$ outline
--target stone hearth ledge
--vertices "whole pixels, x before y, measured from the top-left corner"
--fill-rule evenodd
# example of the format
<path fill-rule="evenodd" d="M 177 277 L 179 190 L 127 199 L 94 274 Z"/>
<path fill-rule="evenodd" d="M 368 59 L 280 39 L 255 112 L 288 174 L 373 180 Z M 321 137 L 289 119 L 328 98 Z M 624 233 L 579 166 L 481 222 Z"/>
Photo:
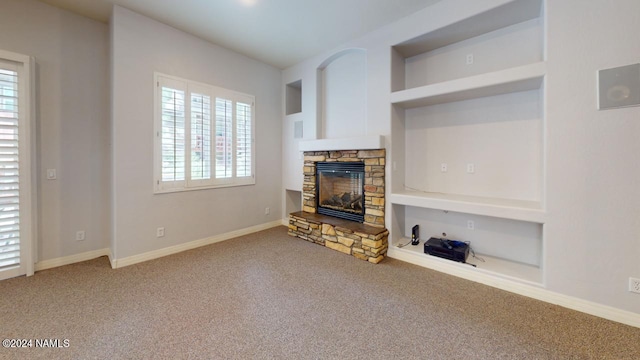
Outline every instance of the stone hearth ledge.
<path fill-rule="evenodd" d="M 300 211 L 289 214 L 288 234 L 335 250 L 375 264 L 379 263 L 384 257 L 388 248 L 388 230 L 334 217 Z"/>

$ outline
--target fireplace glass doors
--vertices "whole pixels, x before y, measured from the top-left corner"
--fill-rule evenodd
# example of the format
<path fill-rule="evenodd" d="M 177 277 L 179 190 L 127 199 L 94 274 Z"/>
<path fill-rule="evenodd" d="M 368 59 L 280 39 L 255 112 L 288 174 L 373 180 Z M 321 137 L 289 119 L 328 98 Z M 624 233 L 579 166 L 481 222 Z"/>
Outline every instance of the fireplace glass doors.
<path fill-rule="evenodd" d="M 316 189 L 317 213 L 359 222 L 364 222 L 364 195 L 363 191 L 364 183 L 364 163 L 360 162 L 318 162 L 316 165 Z"/>

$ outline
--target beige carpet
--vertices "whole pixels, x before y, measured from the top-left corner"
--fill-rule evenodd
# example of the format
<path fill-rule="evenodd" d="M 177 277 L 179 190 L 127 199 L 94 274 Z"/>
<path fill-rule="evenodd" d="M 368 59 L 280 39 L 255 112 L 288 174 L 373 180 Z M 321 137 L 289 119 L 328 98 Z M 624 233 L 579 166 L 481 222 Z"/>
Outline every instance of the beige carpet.
<path fill-rule="evenodd" d="M 95 359 L 492 359 L 640 359 L 640 329 L 623 325 L 516 295 L 391 259 L 376 265 L 288 236 L 284 226 L 122 269 L 112 270 L 106 257 L 40 272 L 32 277 L 0 281 L 0 337 L 31 339 L 68 339 L 68 348 L 0 349 L 0 358 Z"/>

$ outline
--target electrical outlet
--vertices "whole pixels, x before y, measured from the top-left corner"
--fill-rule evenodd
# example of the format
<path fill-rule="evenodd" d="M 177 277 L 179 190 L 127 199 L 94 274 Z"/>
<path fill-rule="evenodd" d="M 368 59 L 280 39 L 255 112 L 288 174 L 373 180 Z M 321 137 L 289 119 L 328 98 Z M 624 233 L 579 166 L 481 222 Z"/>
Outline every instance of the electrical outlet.
<path fill-rule="evenodd" d="M 466 64 L 469 65 L 473 64 L 474 62 L 474 56 L 471 52 L 471 54 L 467 54 L 466 57 Z"/>
<path fill-rule="evenodd" d="M 76 241 L 84 241 L 85 239 L 85 231 L 83 230 L 81 230 L 76 232 Z"/>
<path fill-rule="evenodd" d="M 475 226 L 474 221 L 470 220 L 468 220 L 467 223 L 467 229 L 472 230 L 476 229 L 475 228 Z"/>
<path fill-rule="evenodd" d="M 629 291 L 632 292 L 636 293 L 640 293 L 640 279 L 630 277 L 629 280 Z"/>
<path fill-rule="evenodd" d="M 441 172 L 447 172 L 448 168 L 447 163 L 441 163 Z"/>
<path fill-rule="evenodd" d="M 475 173 L 475 165 L 472 163 L 468 163 L 467 166 L 467 173 L 471 174 Z"/>
<path fill-rule="evenodd" d="M 265 215 L 269 215 L 270 213 L 270 209 L 271 208 L 267 207 L 265 209 Z"/>
<path fill-rule="evenodd" d="M 163 227 L 158 227 L 157 229 L 157 233 L 156 235 L 158 238 L 166 236 L 165 235 L 165 228 Z"/>

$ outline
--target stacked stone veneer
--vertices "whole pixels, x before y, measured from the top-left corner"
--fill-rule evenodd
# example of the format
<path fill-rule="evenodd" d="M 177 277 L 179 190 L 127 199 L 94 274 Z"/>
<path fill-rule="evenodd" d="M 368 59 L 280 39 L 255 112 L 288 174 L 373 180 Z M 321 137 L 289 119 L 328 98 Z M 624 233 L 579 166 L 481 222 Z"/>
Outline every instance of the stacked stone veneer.
<path fill-rule="evenodd" d="M 304 163 L 303 202 L 303 211 L 316 214 L 316 162 L 364 162 L 365 167 L 364 172 L 364 207 L 365 211 L 364 218 L 364 224 L 376 227 L 380 227 L 384 228 L 385 224 L 385 172 L 385 149 L 379 149 L 375 150 L 352 150 L 304 152 Z"/>
<path fill-rule="evenodd" d="M 385 149 L 371 150 L 315 151 L 313 152 L 304 152 L 303 211 L 289 214 L 289 235 L 298 237 L 308 241 L 313 242 L 372 263 L 379 263 L 384 257 L 388 248 L 388 232 L 385 228 Z M 316 162 L 357 162 L 363 162 L 365 166 L 364 173 L 364 206 L 365 212 L 363 224 L 316 214 Z"/>
<path fill-rule="evenodd" d="M 388 248 L 388 230 L 383 228 L 367 226 L 357 223 L 351 228 L 348 224 L 344 225 L 344 220 L 338 220 L 343 225 L 334 225 L 323 221 L 323 219 L 331 218 L 324 215 L 318 215 L 302 212 L 296 212 L 289 215 L 289 235 L 298 237 L 305 240 L 316 243 L 341 252 L 372 263 L 379 263 L 384 257 Z"/>

